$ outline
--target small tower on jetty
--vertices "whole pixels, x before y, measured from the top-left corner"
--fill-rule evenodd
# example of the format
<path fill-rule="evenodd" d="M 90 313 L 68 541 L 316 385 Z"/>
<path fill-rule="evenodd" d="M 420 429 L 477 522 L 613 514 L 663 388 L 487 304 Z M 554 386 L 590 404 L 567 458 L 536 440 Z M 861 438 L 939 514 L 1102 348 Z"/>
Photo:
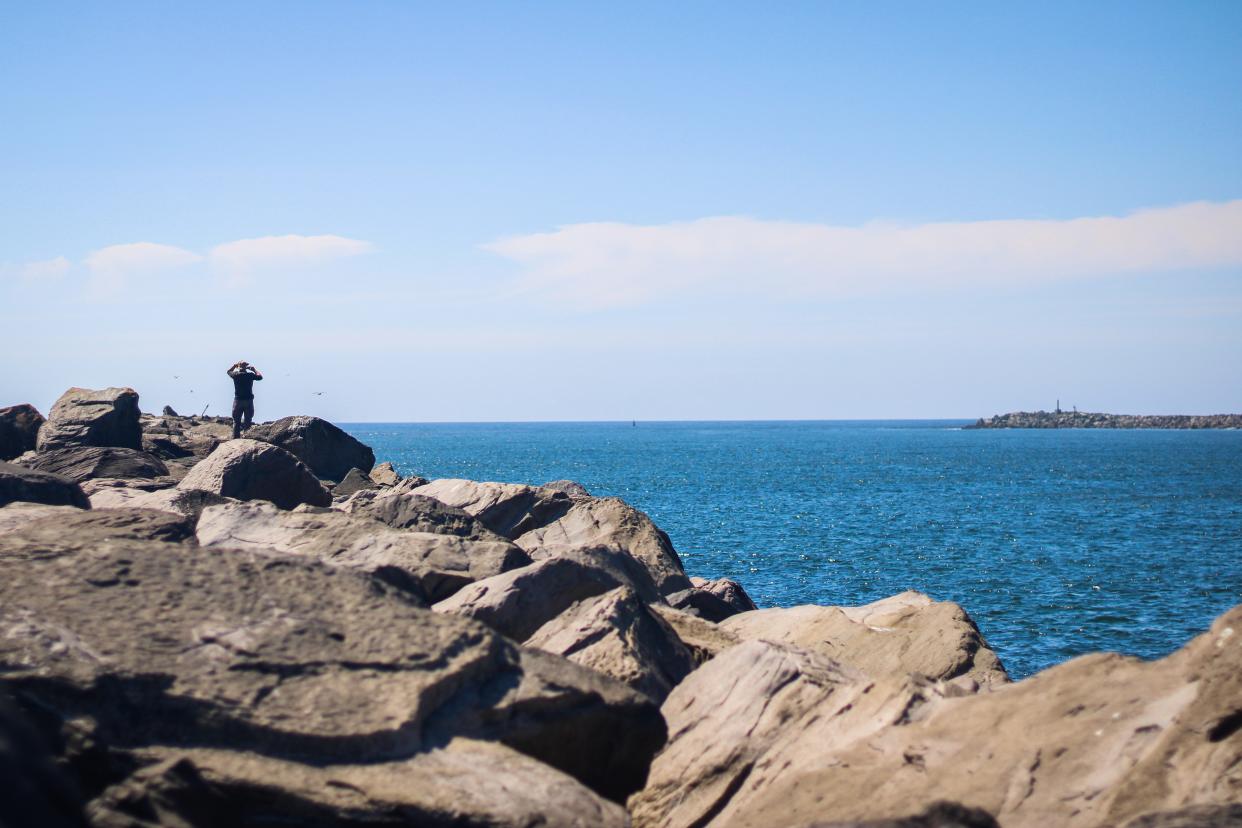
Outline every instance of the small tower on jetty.
<path fill-rule="evenodd" d="M 1056 414 L 1061 414 L 1062 412 L 1061 410 L 1059 398 L 1058 398 L 1056 402 L 1056 406 L 1055 411 Z"/>

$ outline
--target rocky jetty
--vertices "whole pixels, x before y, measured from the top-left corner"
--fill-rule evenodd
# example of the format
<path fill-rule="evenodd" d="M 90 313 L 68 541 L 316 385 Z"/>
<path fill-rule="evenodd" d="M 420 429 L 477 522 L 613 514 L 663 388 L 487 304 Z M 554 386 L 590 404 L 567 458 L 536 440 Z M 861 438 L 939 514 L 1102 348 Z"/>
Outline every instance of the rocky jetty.
<path fill-rule="evenodd" d="M 67 391 L 48 420 L 15 406 L 15 463 L 0 462 L 0 825 L 203 828 L 210 826 L 721 826 L 1185 828 L 1242 824 L 1242 606 L 1168 658 L 1150 663 L 1108 654 L 1085 656 L 1013 683 L 965 608 L 911 591 L 859 607 L 758 608 L 739 581 L 688 577 L 670 538 L 634 506 L 565 480 L 539 485 L 405 477 L 330 423 L 303 416 L 262 425 L 236 441 L 220 419 L 141 414 L 132 389 Z"/>
<path fill-rule="evenodd" d="M 965 429 L 1036 428 L 1049 429 L 1066 428 L 1155 429 L 1242 429 L 1242 414 L 1186 415 L 1132 415 L 1069 411 L 1013 412 L 980 419 Z"/>

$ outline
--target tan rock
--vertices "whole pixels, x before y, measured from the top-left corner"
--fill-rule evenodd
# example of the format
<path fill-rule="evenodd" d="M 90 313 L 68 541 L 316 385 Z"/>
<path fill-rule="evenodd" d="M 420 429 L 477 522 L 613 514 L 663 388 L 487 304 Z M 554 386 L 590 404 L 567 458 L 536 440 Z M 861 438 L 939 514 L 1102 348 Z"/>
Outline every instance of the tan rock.
<path fill-rule="evenodd" d="M 623 549 L 646 567 L 660 592 L 665 595 L 692 587 L 668 536 L 645 514 L 617 498 L 577 499 L 562 517 L 519 536 L 515 542 L 537 560 L 555 556 L 568 549 L 605 545 Z"/>
<path fill-rule="evenodd" d="M 1009 680 L 999 660 L 983 639 L 973 621 L 959 605 L 951 602 L 935 602 L 921 593 L 907 592 L 860 607 L 804 606 L 756 610 L 726 618 L 720 626 L 743 639 L 766 639 L 818 651 L 878 678 L 890 674 L 920 673 L 934 679 L 949 679 L 964 675 L 984 684 L 1002 683 Z"/>
<path fill-rule="evenodd" d="M 1143 815 L 1242 801 L 1242 606 L 1223 615 L 1209 631 L 1169 657 L 1152 663 L 1112 654 L 1085 655 L 1020 682 L 973 694 L 960 682 L 932 682 L 916 675 L 873 680 L 811 652 L 755 640 L 726 651 L 693 673 L 672 692 L 662 708 L 670 729 L 670 744 L 654 763 L 646 789 L 630 800 L 636 826 L 771 826 L 900 817 L 915 813 L 934 800 L 946 799 L 986 810 L 1007 828 L 1116 826 Z"/>
<path fill-rule="evenodd" d="M 628 587 L 620 587 L 606 593 L 580 601 L 538 629 L 524 644 L 565 657 L 576 663 L 619 680 L 659 701 L 697 666 L 694 657 L 670 626 Z"/>
<path fill-rule="evenodd" d="M 413 493 L 433 498 L 450 506 L 458 508 L 477 518 L 489 529 L 509 539 L 514 539 L 526 532 L 545 525 L 564 515 L 573 503 L 564 492 L 524 485 L 492 482 L 481 482 L 459 479 L 439 479 L 414 489 Z"/>
<path fill-rule="evenodd" d="M 621 549 L 568 549 L 564 554 L 472 583 L 432 608 L 437 612 L 465 616 L 481 622 L 516 641 L 523 641 L 578 601 L 624 586 L 632 588 L 643 601 L 658 602 L 660 598 L 645 569 Z"/>
<path fill-rule="evenodd" d="M 657 707 L 646 697 L 613 680 L 550 654 L 522 649 L 479 624 L 419 608 L 402 593 L 362 574 L 305 559 L 120 536 L 143 527 L 116 527 L 111 536 L 85 537 L 80 530 L 59 535 L 29 526 L 0 536 L 0 689 L 13 688 L 39 701 L 44 716 L 93 724 L 92 741 L 117 750 L 219 748 L 316 765 L 402 761 L 461 736 L 499 742 L 562 770 L 609 798 L 623 797 L 642 784 L 650 758 L 663 742 L 665 729 Z"/>
<path fill-rule="evenodd" d="M 376 485 L 387 487 L 398 485 L 402 480 L 401 476 L 396 471 L 390 462 L 385 461 L 376 465 L 369 473 L 370 478 Z"/>
<path fill-rule="evenodd" d="M 200 544 L 211 547 L 227 547 L 303 556 L 379 575 L 395 585 L 409 587 L 433 602 L 447 598 L 463 586 L 531 563 L 529 557 L 512 543 L 498 538 L 493 541 L 475 541 L 451 535 L 397 530 L 365 516 L 348 514 L 335 510 L 300 507 L 287 513 L 264 501 L 213 506 L 204 509 L 195 530 Z"/>
<path fill-rule="evenodd" d="M 98 828 L 131 828 L 134 813 L 152 814 L 157 825 L 252 826 L 272 824 L 398 826 L 488 825 L 498 828 L 525 828 L 536 825 L 552 828 L 623 828 L 630 823 L 623 808 L 602 798 L 568 776 L 500 744 L 457 738 L 446 745 L 404 760 L 361 764 L 312 765 L 240 751 L 198 749 L 141 751 L 144 766 L 124 782 L 111 787 L 89 805 L 90 823 Z"/>
<path fill-rule="evenodd" d="M 697 615 L 660 604 L 651 604 L 650 608 L 664 619 L 676 633 L 681 641 L 689 648 L 698 664 L 702 664 L 729 648 L 741 643 L 741 638 L 717 624 L 706 620 Z"/>
<path fill-rule="evenodd" d="M 309 469 L 299 459 L 283 449 L 265 442 L 247 439 L 235 439 L 219 445 L 208 457 L 198 462 L 178 484 L 178 488 L 209 491 L 215 494 L 240 500 L 267 500 L 285 510 L 304 503 L 317 506 L 329 506 L 332 501 L 331 496 Z"/>

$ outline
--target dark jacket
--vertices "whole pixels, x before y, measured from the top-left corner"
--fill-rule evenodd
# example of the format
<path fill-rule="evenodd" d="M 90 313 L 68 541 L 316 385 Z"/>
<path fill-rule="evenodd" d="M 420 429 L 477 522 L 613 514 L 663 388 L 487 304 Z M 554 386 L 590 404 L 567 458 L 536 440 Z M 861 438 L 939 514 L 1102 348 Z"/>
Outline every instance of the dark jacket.
<path fill-rule="evenodd" d="M 262 376 L 255 371 L 252 366 L 244 369 L 231 369 L 227 372 L 234 382 L 235 390 L 235 400 L 250 400 L 254 398 L 252 387 L 255 380 L 262 380 Z"/>

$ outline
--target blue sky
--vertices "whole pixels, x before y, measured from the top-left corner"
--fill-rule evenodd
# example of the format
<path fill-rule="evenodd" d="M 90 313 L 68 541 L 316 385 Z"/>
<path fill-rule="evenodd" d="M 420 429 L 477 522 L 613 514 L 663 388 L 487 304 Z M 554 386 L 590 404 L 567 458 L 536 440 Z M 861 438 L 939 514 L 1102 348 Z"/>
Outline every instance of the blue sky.
<path fill-rule="evenodd" d="M 258 416 L 305 412 L 343 420 L 970 417 L 1061 402 L 1097 411 L 1242 411 L 1242 7 L 1240 3 L 1007 4 L 417 4 L 413 3 L 3 4 L 0 19 L 0 321 L 12 344 L 0 366 L 0 405 L 29 400 L 45 410 L 65 386 L 133 385 L 147 407 L 225 412 L 230 396 L 226 365 L 245 357 L 265 370 Z"/>

